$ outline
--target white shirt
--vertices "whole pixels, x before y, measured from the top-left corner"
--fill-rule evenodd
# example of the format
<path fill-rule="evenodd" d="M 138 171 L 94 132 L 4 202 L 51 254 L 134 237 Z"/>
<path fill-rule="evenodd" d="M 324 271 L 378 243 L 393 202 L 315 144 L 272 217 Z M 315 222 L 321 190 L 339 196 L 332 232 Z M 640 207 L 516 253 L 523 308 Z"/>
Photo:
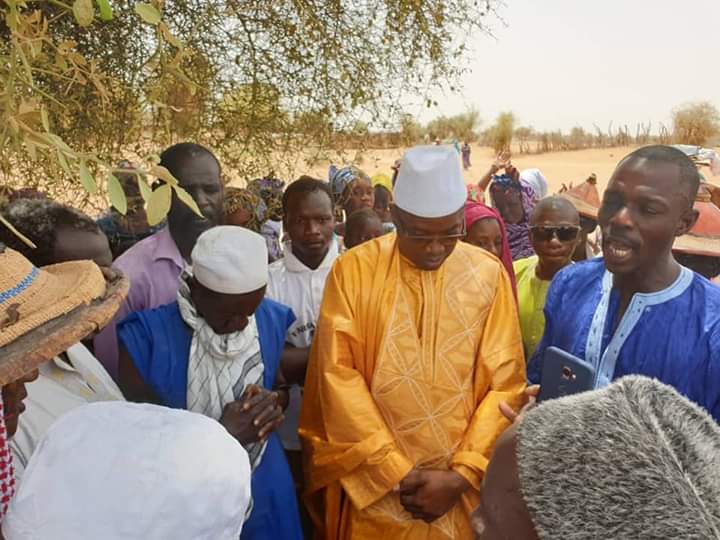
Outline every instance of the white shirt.
<path fill-rule="evenodd" d="M 327 277 L 339 252 L 337 241 L 333 239 L 327 254 L 317 269 L 313 270 L 304 265 L 293 253 L 289 242 L 284 245 L 284 257 L 273 263 L 269 266 L 269 280 L 266 295 L 272 299 L 291 308 L 297 318 L 288 331 L 286 341 L 292 345 L 299 348 L 310 346 L 314 337 L 315 327 L 319 315 L 320 307 Z"/>
<path fill-rule="evenodd" d="M 26 409 L 20 416 L 17 432 L 10 442 L 16 474 L 16 479 L 19 480 L 34 450 L 55 420 L 65 413 L 89 402 L 124 400 L 122 393 L 105 369 L 85 346 L 79 343 L 69 348 L 66 353 L 70 363 L 58 357 L 40 365 L 38 380 L 26 385 L 27 397 L 24 401 Z"/>
<path fill-rule="evenodd" d="M 269 266 L 269 280 L 266 295 L 270 298 L 291 308 L 297 319 L 289 329 L 286 338 L 286 342 L 297 348 L 309 347 L 313 340 L 327 277 L 335 260 L 339 254 L 338 242 L 334 238 L 327 254 L 317 269 L 313 270 L 302 263 L 293 253 L 289 242 L 284 245 L 284 257 Z M 302 390 L 298 387 L 293 387 L 290 391 L 290 399 L 283 424 L 277 430 L 286 449 L 293 450 L 301 450 L 298 434 L 299 417 L 302 399 Z"/>

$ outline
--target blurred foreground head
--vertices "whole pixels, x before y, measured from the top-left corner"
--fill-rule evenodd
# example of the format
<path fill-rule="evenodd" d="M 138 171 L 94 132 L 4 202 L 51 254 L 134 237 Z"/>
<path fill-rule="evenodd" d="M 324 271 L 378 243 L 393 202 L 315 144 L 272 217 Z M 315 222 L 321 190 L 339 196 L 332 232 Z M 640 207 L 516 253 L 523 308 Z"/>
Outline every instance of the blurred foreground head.
<path fill-rule="evenodd" d="M 706 412 L 683 397 L 670 387 L 645 377 L 628 376 L 604 389 L 546 402 L 528 412 L 524 418 L 501 436 L 483 482 L 481 504 L 474 514 L 474 523 L 479 540 L 493 540 L 620 538 L 691 538 L 720 539 L 720 428 Z"/>

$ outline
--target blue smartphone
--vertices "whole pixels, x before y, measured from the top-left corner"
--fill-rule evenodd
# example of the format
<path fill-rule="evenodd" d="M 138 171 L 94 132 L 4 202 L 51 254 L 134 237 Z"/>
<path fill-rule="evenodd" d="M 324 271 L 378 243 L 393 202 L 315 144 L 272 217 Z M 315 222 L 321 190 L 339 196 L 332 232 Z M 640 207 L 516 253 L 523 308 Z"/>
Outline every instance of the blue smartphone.
<path fill-rule="evenodd" d="M 538 402 L 587 391 L 594 389 L 595 370 L 593 366 L 569 353 L 556 347 L 549 347 L 545 350 L 541 380 L 541 387 Z"/>

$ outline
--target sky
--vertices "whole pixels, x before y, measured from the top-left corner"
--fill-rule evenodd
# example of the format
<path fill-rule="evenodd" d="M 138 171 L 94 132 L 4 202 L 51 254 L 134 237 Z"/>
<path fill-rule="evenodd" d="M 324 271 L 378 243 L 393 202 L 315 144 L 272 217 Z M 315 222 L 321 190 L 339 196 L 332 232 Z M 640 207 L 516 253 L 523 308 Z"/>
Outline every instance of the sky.
<path fill-rule="evenodd" d="M 592 130 L 595 122 L 606 132 L 609 122 L 628 125 L 633 134 L 636 123 L 653 121 L 653 133 L 663 121 L 669 128 L 672 109 L 688 102 L 706 100 L 720 107 L 720 0 L 505 0 L 499 11 L 504 21 L 491 21 L 494 37 L 478 34 L 470 38 L 469 72 L 461 78 L 462 90 L 459 94 L 435 94 L 439 107 L 429 109 L 409 101 L 408 110 L 425 122 L 436 116 L 458 114 L 474 106 L 479 112 L 483 127 L 490 126 L 500 112 L 510 110 L 516 114 L 518 125 L 530 125 L 539 130 L 561 129 L 568 132 L 575 125 Z"/>

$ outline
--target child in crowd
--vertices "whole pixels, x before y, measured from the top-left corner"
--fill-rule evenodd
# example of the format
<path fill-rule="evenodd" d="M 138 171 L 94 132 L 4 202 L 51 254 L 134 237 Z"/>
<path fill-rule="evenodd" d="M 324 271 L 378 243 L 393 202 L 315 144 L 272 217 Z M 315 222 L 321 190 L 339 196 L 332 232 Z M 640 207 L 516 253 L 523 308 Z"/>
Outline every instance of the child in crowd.
<path fill-rule="evenodd" d="M 384 234 L 383 223 L 374 210 L 369 208 L 364 208 L 351 214 L 346 223 L 345 248 L 350 249 L 363 243 L 378 237 Z"/>

